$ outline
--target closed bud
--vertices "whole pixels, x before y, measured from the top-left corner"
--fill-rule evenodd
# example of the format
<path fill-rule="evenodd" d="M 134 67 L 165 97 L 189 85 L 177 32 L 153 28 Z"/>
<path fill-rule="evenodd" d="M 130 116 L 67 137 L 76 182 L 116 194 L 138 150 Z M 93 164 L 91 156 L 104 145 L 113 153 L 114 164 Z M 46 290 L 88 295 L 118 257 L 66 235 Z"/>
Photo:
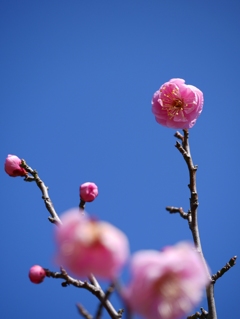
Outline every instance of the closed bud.
<path fill-rule="evenodd" d="M 31 282 L 37 284 L 41 283 L 44 279 L 46 277 L 46 273 L 44 269 L 40 266 L 39 265 L 35 265 L 31 267 L 29 271 L 29 277 Z"/>
<path fill-rule="evenodd" d="M 86 182 L 80 186 L 80 199 L 84 201 L 85 202 L 92 202 L 98 195 L 98 188 L 96 184 L 92 182 Z"/>
<path fill-rule="evenodd" d="M 4 167 L 5 171 L 9 176 L 13 177 L 22 176 L 26 176 L 27 174 L 26 170 L 20 166 L 21 163 L 21 159 L 14 155 L 8 155 L 8 157 L 6 159 Z"/>

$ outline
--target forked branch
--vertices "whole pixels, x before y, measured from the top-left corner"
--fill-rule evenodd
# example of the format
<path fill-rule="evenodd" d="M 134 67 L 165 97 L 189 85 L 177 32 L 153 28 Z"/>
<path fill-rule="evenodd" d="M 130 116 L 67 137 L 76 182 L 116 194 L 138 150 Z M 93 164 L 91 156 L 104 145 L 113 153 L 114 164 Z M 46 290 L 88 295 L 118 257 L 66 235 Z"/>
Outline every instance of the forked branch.
<path fill-rule="evenodd" d="M 229 269 L 233 267 L 236 263 L 237 256 L 233 256 L 226 265 L 219 270 L 216 274 L 212 275 L 212 280 L 213 284 L 215 284 L 217 280 L 225 274 Z"/>
<path fill-rule="evenodd" d="M 29 166 L 27 165 L 26 161 L 22 159 L 21 165 L 20 166 L 24 168 L 28 173 L 32 175 L 32 176 L 27 175 L 24 179 L 24 181 L 30 182 L 35 181 L 42 193 L 42 198 L 44 202 L 47 209 L 51 215 L 51 217 L 48 217 L 49 221 L 55 224 L 62 224 L 62 223 L 55 210 L 51 200 L 48 193 L 48 188 L 40 178 L 36 170 L 34 170 Z"/>
<path fill-rule="evenodd" d="M 175 212 L 179 212 L 180 216 L 188 220 L 193 239 L 195 246 L 201 257 L 206 268 L 210 281 L 211 277 L 204 257 L 201 244 L 199 231 L 198 224 L 197 214 L 198 202 L 198 196 L 196 182 L 196 178 L 197 166 L 193 164 L 193 162 L 190 151 L 189 138 L 189 134 L 188 130 L 183 130 L 183 135 L 177 131 L 174 137 L 179 138 L 180 142 L 177 141 L 175 146 L 179 151 L 182 155 L 187 165 L 189 173 L 189 185 L 188 185 L 190 192 L 190 208 L 187 216 L 180 207 L 180 209 L 175 208 L 171 209 L 167 208 L 171 213 Z M 207 288 L 206 291 L 208 303 L 208 312 L 207 319 L 217 319 L 216 307 L 214 297 L 213 283 L 211 282 Z M 191 318 L 198 318 L 198 313 L 197 313 Z M 203 315 L 203 313 L 199 315 Z M 199 317 L 200 318 L 204 317 Z"/>
<path fill-rule="evenodd" d="M 98 310 L 99 317 L 102 311 L 103 306 L 109 314 L 112 319 L 118 319 L 122 317 L 123 310 L 121 309 L 117 312 L 108 299 L 110 292 L 104 293 L 99 284 L 96 278 L 91 274 L 89 277 L 90 283 L 86 281 L 84 282 L 75 279 L 69 276 L 65 270 L 61 267 L 60 272 L 52 272 L 47 269 L 45 269 L 47 277 L 57 278 L 64 279 L 62 283 L 63 288 L 69 286 L 67 285 L 72 285 L 79 288 L 83 288 L 88 290 L 98 298 L 101 303 Z M 49 196 L 48 192 L 48 188 L 40 178 L 36 170 L 34 170 L 29 166 L 27 164 L 25 160 L 22 160 L 21 165 L 31 176 L 27 175 L 24 179 L 24 181 L 29 182 L 36 182 L 37 186 L 38 186 L 42 193 L 42 198 L 44 202 L 47 209 L 51 215 L 51 217 L 48 217 L 49 221 L 59 226 L 63 223 L 61 221 L 55 210 L 52 202 Z M 79 304 L 77 306 L 79 312 L 87 319 L 92 319 L 91 315 Z M 84 207 L 79 207 L 82 209 Z"/>
<path fill-rule="evenodd" d="M 44 269 L 47 277 L 50 277 L 65 280 L 60 284 L 64 287 L 67 287 L 68 285 L 72 285 L 78 288 L 83 288 L 89 291 L 98 298 L 98 299 L 105 308 L 112 319 L 120 319 L 122 316 L 122 309 L 121 309 L 117 312 L 112 305 L 108 299 L 108 298 L 110 294 L 106 295 L 101 288 L 96 279 L 93 275 L 91 275 L 92 279 L 91 283 L 84 281 L 78 280 L 73 278 L 67 274 L 66 270 L 61 267 L 59 272 L 53 272 L 48 269 Z M 83 309 L 82 305 L 79 309 L 79 305 L 77 310 L 82 311 Z M 81 314 L 83 315 L 83 312 L 87 313 L 85 309 Z"/>

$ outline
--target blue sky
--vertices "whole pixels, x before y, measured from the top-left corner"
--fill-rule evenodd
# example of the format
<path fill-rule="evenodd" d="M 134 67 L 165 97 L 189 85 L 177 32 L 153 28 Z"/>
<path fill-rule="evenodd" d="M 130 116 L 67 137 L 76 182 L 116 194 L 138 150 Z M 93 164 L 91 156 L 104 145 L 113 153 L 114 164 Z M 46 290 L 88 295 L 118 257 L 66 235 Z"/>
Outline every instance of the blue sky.
<path fill-rule="evenodd" d="M 157 124 L 151 111 L 151 99 L 154 92 L 165 82 L 174 77 L 182 78 L 203 91 L 205 101 L 203 111 L 195 126 L 190 132 L 191 150 L 194 162 L 199 165 L 197 184 L 199 195 L 199 223 L 203 249 L 209 265 L 213 273 L 220 269 L 233 255 L 239 255 L 239 214 L 238 210 L 239 182 L 239 108 L 240 39 L 240 4 L 238 0 L 206 1 L 117 0 L 87 1 L 80 0 L 56 1 L 2 0 L 0 4 L 1 60 L 1 104 L 2 114 L 0 120 L 1 147 L 0 152 L 3 166 L 7 154 L 15 154 L 25 159 L 30 166 L 37 169 L 41 177 L 49 188 L 49 193 L 58 214 L 79 204 L 78 189 L 80 184 L 92 180 L 99 186 L 99 195 L 94 203 L 87 205 L 87 211 L 116 225 L 126 233 L 130 242 L 132 252 L 142 249 L 157 249 L 191 238 L 187 223 L 178 216 L 169 215 L 165 210 L 166 205 L 182 206 L 187 212 L 189 207 L 188 174 L 185 164 L 175 147 L 174 130 L 165 128 Z M 48 213 L 45 208 L 38 188 L 32 183 L 26 183 L 20 178 L 9 178 L 2 169 L 0 173 L 2 211 L 0 227 L 1 251 L 1 264 L 0 309 L 2 318 L 80 318 L 74 305 L 79 301 L 93 314 L 97 305 L 95 298 L 87 292 L 73 287 L 62 288 L 59 280 L 47 279 L 40 285 L 33 285 L 28 279 L 28 269 L 36 263 L 53 270 L 59 270 L 53 262 L 54 249 L 53 234 L 54 226 L 47 221 Z M 239 318 L 239 264 L 217 281 L 215 292 L 217 308 L 219 318 Z M 112 298 L 116 308 L 120 306 L 117 298 Z M 204 299 L 199 306 L 207 307 Z"/>

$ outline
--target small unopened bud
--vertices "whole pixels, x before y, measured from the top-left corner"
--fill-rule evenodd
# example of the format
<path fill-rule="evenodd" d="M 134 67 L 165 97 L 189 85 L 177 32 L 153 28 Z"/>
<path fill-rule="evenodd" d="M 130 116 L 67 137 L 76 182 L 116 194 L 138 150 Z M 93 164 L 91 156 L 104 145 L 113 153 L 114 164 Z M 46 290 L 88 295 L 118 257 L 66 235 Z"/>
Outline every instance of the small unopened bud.
<path fill-rule="evenodd" d="M 27 174 L 26 170 L 20 166 L 21 163 L 21 159 L 14 155 L 8 155 L 8 157 L 6 159 L 4 167 L 5 171 L 9 176 L 13 177 L 22 176 L 26 176 Z"/>
<path fill-rule="evenodd" d="M 35 265 L 31 267 L 29 271 L 29 277 L 31 282 L 37 284 L 41 283 L 44 279 L 46 277 L 46 273 L 44 269 L 40 266 L 39 265 Z"/>
<path fill-rule="evenodd" d="M 91 182 L 86 182 L 80 186 L 80 199 L 85 202 L 92 202 L 98 195 L 98 188 L 96 184 Z"/>

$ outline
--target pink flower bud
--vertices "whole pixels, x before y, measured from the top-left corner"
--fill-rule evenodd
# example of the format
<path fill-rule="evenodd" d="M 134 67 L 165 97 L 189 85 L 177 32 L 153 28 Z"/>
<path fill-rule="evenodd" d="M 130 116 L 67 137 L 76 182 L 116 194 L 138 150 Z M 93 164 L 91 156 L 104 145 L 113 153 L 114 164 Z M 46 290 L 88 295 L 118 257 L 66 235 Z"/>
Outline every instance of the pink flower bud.
<path fill-rule="evenodd" d="M 29 277 L 31 282 L 37 284 L 41 283 L 44 279 L 46 277 L 46 273 L 44 269 L 40 266 L 39 265 L 35 265 L 31 267 L 29 271 Z"/>
<path fill-rule="evenodd" d="M 6 157 L 5 166 L 4 164 L 5 171 L 9 176 L 13 177 L 22 176 L 26 176 L 27 174 L 27 173 L 24 168 L 23 169 L 20 165 L 21 163 L 21 159 L 14 155 L 8 155 L 7 159 Z"/>
<path fill-rule="evenodd" d="M 203 105 L 203 93 L 197 88 L 191 85 L 184 84 L 186 80 L 180 79 L 171 79 L 170 81 L 163 84 L 158 91 L 155 92 L 152 99 L 152 111 L 154 114 L 157 122 L 161 124 L 170 128 L 179 129 L 187 129 L 193 127 L 202 111 Z"/>
<path fill-rule="evenodd" d="M 131 263 L 131 269 L 132 275 L 130 283 L 123 291 L 123 297 L 132 311 L 137 313 L 147 319 L 177 319 L 187 315 L 201 299 L 203 290 L 210 281 L 207 270 L 200 257 L 193 246 L 184 242 L 172 247 L 168 247 L 161 252 L 152 250 L 146 251 L 139 251 L 133 255 Z"/>
<path fill-rule="evenodd" d="M 115 278 L 120 272 L 128 257 L 129 253 L 129 247 L 127 238 L 124 233 L 112 225 L 106 222 L 91 219 L 86 214 L 81 214 L 78 208 L 66 212 L 63 214 L 61 219 L 63 224 L 56 228 L 55 233 L 57 248 L 56 262 L 74 275 L 81 277 L 88 277 L 92 272 L 95 276 L 106 280 Z"/>
<path fill-rule="evenodd" d="M 86 182 L 80 186 L 80 196 L 81 200 L 85 201 L 86 202 L 92 202 L 98 195 L 98 188 L 96 184 L 91 182 Z"/>

